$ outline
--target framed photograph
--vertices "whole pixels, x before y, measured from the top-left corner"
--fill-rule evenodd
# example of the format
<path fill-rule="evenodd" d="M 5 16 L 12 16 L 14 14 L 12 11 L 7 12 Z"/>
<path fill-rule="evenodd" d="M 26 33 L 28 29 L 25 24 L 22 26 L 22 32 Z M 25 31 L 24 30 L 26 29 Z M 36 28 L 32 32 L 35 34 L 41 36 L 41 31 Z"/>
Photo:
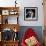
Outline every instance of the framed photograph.
<path fill-rule="evenodd" d="M 38 20 L 38 8 L 36 7 L 24 7 L 24 20 L 30 21 L 34 21 Z"/>
<path fill-rule="evenodd" d="M 16 15 L 17 13 L 17 11 L 15 10 L 10 10 L 9 13 L 11 15 Z"/>
<path fill-rule="evenodd" d="M 2 15 L 9 15 L 9 10 L 2 10 Z"/>

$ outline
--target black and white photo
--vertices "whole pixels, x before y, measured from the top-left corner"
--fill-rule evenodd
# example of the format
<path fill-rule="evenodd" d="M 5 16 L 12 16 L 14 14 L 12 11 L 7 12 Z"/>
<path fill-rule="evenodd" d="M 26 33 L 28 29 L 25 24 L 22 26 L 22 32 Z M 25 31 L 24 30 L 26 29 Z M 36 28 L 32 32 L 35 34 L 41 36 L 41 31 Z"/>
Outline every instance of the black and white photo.
<path fill-rule="evenodd" d="M 38 8 L 36 7 L 24 7 L 24 20 L 37 20 L 38 18 Z"/>

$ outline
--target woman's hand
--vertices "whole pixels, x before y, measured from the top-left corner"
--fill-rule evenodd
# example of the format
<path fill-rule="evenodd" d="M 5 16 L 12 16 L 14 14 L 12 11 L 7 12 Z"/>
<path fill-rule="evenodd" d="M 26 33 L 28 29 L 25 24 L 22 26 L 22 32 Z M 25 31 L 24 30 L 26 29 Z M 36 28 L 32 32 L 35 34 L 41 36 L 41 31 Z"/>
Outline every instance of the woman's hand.
<path fill-rule="evenodd" d="M 38 43 L 37 39 L 33 36 L 25 40 L 25 42 L 27 45 L 28 46 L 34 46 Z"/>

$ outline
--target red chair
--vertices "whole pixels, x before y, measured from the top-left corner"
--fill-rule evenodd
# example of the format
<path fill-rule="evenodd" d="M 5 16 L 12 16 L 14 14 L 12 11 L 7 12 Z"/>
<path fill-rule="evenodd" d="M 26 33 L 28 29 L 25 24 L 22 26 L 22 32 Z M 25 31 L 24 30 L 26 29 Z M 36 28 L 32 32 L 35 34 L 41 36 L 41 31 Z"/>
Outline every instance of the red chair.
<path fill-rule="evenodd" d="M 27 46 L 25 42 L 25 40 L 33 36 L 37 39 L 37 35 L 36 34 L 33 30 L 33 29 L 30 28 L 28 29 L 27 30 L 25 33 L 23 38 L 22 39 L 21 46 Z M 41 46 L 40 42 L 37 40 L 38 41 L 36 45 L 34 46 Z"/>

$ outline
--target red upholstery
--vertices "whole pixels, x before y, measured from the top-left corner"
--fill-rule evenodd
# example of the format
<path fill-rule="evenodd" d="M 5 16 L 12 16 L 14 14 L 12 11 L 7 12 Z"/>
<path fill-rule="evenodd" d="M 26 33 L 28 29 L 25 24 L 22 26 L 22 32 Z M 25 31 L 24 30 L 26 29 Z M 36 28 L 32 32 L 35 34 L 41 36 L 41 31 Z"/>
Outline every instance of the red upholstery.
<path fill-rule="evenodd" d="M 23 36 L 21 44 L 23 46 L 26 46 L 25 39 L 29 39 L 27 38 L 34 36 L 36 37 L 37 36 L 35 32 L 34 33 L 33 29 L 30 28 L 26 30 L 28 31 L 25 32 L 24 38 Z M 39 42 L 34 46 L 41 46 Z"/>

